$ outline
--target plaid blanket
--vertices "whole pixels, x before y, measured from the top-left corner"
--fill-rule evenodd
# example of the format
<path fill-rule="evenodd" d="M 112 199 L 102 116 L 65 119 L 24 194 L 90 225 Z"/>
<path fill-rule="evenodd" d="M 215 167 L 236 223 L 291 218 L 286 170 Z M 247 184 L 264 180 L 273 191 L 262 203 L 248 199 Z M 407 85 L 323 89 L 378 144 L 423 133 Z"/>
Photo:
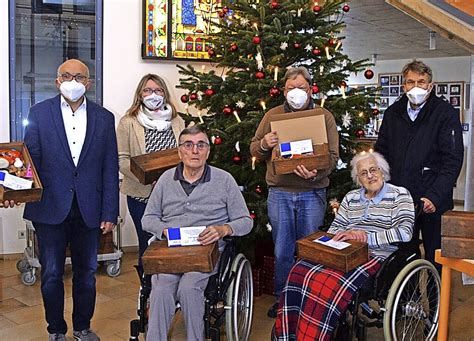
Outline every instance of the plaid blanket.
<path fill-rule="evenodd" d="M 275 324 L 274 340 L 329 340 L 340 317 L 346 310 L 357 290 L 362 287 L 369 277 L 375 274 L 383 262 L 383 258 L 375 257 L 368 262 L 346 273 L 329 268 L 303 260 L 299 260 L 290 271 L 287 283 L 280 297 L 277 318 Z"/>

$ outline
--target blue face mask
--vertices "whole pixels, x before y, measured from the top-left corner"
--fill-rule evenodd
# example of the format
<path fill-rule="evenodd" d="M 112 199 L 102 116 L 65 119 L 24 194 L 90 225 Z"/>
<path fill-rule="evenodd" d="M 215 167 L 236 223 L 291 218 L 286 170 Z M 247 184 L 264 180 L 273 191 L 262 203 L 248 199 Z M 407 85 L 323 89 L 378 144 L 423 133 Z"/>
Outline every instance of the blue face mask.
<path fill-rule="evenodd" d="M 163 106 L 164 102 L 164 98 L 163 96 L 152 93 L 152 94 L 143 98 L 143 104 L 150 110 L 155 110 L 159 109 Z"/>

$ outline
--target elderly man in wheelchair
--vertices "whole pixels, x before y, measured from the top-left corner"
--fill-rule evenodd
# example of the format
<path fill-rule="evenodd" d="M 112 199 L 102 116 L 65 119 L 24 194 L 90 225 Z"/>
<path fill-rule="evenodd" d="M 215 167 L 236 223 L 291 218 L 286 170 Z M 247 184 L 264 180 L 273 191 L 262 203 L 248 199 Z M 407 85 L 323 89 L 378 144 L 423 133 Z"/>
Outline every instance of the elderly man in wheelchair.
<path fill-rule="evenodd" d="M 209 140 L 207 135 L 198 125 L 182 130 L 180 135 L 178 152 L 182 162 L 176 167 L 165 172 L 159 179 L 151 195 L 142 220 L 143 229 L 152 233 L 160 239 L 167 238 L 167 227 L 180 226 L 207 226 L 197 240 L 203 245 L 218 242 L 220 251 L 224 249 L 223 237 L 244 235 L 250 232 L 253 223 L 243 197 L 233 177 L 227 172 L 207 165 L 206 161 L 209 155 Z M 204 320 L 206 304 L 205 299 L 205 290 L 211 276 L 217 273 L 217 267 L 212 273 L 190 272 L 179 274 L 156 274 L 152 276 L 152 284 L 147 334 L 146 339 L 152 341 L 167 340 L 168 332 L 176 310 L 176 302 L 180 304 L 185 321 L 187 340 L 204 340 L 205 324 Z M 230 267 L 225 263 L 221 258 L 220 264 Z M 252 276 L 247 269 L 245 276 Z M 219 282 L 226 279 L 218 278 Z M 227 253 L 223 258 L 228 258 Z"/>
<path fill-rule="evenodd" d="M 390 176 L 388 164 L 381 154 L 364 152 L 354 157 L 351 163 L 353 180 L 361 187 L 346 194 L 328 231 L 336 241 L 358 240 L 368 243 L 370 256 L 368 262 L 346 273 L 300 259 L 291 270 L 284 290 L 280 298 L 278 312 L 273 332 L 273 340 L 350 340 L 355 336 L 360 340 L 365 339 L 367 326 L 383 327 L 385 340 L 415 340 L 432 339 L 436 333 L 438 317 L 440 282 L 438 273 L 431 263 L 420 259 L 418 232 L 415 227 L 415 210 L 413 201 L 407 189 L 389 184 Z"/>

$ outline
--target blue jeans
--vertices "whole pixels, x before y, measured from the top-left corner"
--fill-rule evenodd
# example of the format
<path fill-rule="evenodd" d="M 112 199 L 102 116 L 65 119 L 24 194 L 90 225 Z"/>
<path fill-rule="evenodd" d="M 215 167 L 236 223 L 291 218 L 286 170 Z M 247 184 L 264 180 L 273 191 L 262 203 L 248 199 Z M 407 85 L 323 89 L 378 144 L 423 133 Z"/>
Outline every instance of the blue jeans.
<path fill-rule="evenodd" d="M 57 225 L 34 223 L 39 249 L 39 259 L 41 266 L 41 290 L 44 304 L 48 333 L 67 333 L 67 325 L 64 319 L 64 288 L 63 277 L 67 245 L 70 248 L 73 274 L 73 285 L 72 289 L 73 303 L 73 311 L 72 318 L 74 330 L 82 330 L 90 328 L 90 321 L 94 313 L 96 294 L 96 282 L 95 275 L 97 268 L 97 256 L 100 234 L 99 227 L 91 229 L 84 223 L 76 201 L 74 199 L 71 210 L 65 221 Z"/>
<path fill-rule="evenodd" d="M 291 268 L 294 264 L 294 259 L 296 244 L 297 240 L 319 230 L 321 226 L 323 226 L 326 207 L 326 188 L 316 189 L 304 192 L 297 193 L 284 191 L 275 187 L 269 188 L 268 204 L 268 215 L 270 223 L 272 227 L 272 236 L 275 247 L 274 251 L 275 257 L 275 295 L 280 296 Z"/>
<path fill-rule="evenodd" d="M 148 241 L 153 235 L 145 231 L 143 231 L 141 221 L 146 207 L 146 203 L 141 202 L 133 198 L 134 197 L 127 196 L 127 203 L 130 215 L 134 223 L 137 234 L 139 245 L 139 249 L 138 268 L 140 275 L 140 277 L 143 272 L 143 268 L 141 260 L 141 257 L 145 251 L 148 246 Z"/>

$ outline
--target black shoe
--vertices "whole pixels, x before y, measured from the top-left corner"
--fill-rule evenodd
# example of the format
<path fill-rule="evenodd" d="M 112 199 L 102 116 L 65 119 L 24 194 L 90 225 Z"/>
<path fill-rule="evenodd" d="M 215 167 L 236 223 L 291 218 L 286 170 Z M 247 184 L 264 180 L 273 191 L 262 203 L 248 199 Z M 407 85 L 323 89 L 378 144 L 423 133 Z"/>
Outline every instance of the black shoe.
<path fill-rule="evenodd" d="M 278 303 L 279 302 L 277 302 L 273 304 L 270 308 L 267 313 L 267 316 L 271 318 L 275 318 L 277 317 Z"/>

